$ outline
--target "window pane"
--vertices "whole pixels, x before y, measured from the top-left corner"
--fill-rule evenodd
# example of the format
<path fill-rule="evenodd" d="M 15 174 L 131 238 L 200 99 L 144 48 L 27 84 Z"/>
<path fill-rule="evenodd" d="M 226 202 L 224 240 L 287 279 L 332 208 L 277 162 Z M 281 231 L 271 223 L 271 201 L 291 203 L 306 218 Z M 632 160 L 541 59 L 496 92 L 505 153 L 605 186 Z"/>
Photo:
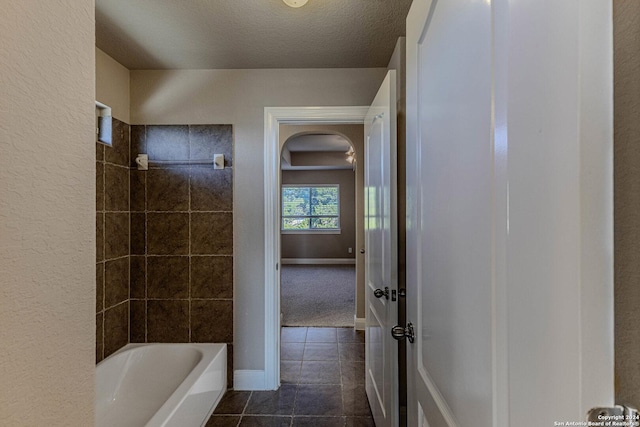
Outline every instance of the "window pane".
<path fill-rule="evenodd" d="M 311 229 L 338 229 L 338 217 L 321 217 L 319 218 L 312 218 Z"/>
<path fill-rule="evenodd" d="M 338 187 L 311 187 L 311 199 L 312 215 L 338 215 Z"/>
<path fill-rule="evenodd" d="M 310 222 L 309 218 L 283 218 L 283 230 L 302 230 L 309 229 Z"/>
<path fill-rule="evenodd" d="M 282 194 L 282 216 L 301 216 L 310 214 L 310 194 L 309 187 L 283 187 Z"/>

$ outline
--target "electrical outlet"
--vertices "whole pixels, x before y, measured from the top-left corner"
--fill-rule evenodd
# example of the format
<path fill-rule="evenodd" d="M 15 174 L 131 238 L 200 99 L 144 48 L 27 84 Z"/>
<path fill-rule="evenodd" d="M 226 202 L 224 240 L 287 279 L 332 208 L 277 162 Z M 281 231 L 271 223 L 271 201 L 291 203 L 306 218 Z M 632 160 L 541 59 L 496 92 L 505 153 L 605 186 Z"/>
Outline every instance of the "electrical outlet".
<path fill-rule="evenodd" d="M 348 253 L 351 254 L 353 253 L 353 248 L 349 247 L 348 249 Z"/>

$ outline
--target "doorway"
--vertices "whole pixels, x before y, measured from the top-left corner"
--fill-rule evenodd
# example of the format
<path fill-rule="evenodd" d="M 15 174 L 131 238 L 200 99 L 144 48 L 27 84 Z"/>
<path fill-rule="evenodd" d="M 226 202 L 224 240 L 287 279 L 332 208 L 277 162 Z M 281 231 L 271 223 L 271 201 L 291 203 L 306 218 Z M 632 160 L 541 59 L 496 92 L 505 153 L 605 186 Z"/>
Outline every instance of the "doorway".
<path fill-rule="evenodd" d="M 356 233 L 360 237 L 364 228 L 362 215 L 356 215 L 358 200 L 355 193 L 362 194 L 362 163 L 357 162 L 363 143 L 363 126 L 356 124 L 342 125 L 280 125 L 281 157 L 281 236 L 281 267 L 280 271 L 281 295 L 281 326 L 298 327 L 354 327 L 356 318 L 357 272 L 362 276 L 362 270 L 357 267 Z"/>
<path fill-rule="evenodd" d="M 265 370 L 265 389 L 277 389 L 280 384 L 280 349 L 281 305 L 280 301 L 281 241 L 280 237 L 281 221 L 280 189 L 281 185 L 281 144 L 280 125 L 297 125 L 320 126 L 332 125 L 363 124 L 368 107 L 315 107 L 275 108 L 266 107 L 265 112 L 265 253 Z M 358 250 L 356 254 L 356 269 L 363 259 Z M 358 232 L 356 238 L 356 248 L 363 238 Z M 356 205 L 356 217 L 361 213 Z M 362 195 L 356 194 L 356 199 L 360 199 Z"/>
<path fill-rule="evenodd" d="M 281 257 L 280 280 L 281 310 L 281 387 L 293 390 L 309 399 L 295 399 L 294 422 L 334 425 L 351 424 L 374 425 L 365 390 L 365 356 L 364 331 L 355 331 L 356 307 L 356 230 L 359 237 L 364 230 L 364 215 L 356 216 L 357 194 L 363 195 L 362 176 L 363 162 L 358 163 L 363 148 L 364 128 L 362 124 L 332 125 L 281 125 L 280 130 L 281 146 Z"/>

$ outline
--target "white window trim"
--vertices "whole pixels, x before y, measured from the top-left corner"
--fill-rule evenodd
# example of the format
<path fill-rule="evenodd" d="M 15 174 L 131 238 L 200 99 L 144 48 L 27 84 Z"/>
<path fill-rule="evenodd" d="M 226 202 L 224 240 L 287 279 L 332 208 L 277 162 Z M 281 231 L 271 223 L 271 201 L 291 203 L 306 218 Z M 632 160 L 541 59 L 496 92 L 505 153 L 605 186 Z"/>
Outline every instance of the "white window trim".
<path fill-rule="evenodd" d="M 281 234 L 286 235 L 294 235 L 298 234 L 305 235 L 336 235 L 341 234 L 341 229 L 314 229 L 292 230 L 287 230 L 281 229 Z"/>

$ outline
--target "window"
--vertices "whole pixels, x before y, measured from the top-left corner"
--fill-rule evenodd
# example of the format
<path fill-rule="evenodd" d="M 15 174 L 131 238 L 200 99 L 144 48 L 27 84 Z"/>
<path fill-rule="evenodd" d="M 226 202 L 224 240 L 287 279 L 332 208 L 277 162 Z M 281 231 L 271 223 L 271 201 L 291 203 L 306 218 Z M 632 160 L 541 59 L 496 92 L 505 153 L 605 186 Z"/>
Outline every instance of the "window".
<path fill-rule="evenodd" d="M 331 185 L 304 186 L 299 185 L 283 185 L 282 190 L 282 231 L 335 231 L 340 229 L 339 206 L 339 185 Z"/>

